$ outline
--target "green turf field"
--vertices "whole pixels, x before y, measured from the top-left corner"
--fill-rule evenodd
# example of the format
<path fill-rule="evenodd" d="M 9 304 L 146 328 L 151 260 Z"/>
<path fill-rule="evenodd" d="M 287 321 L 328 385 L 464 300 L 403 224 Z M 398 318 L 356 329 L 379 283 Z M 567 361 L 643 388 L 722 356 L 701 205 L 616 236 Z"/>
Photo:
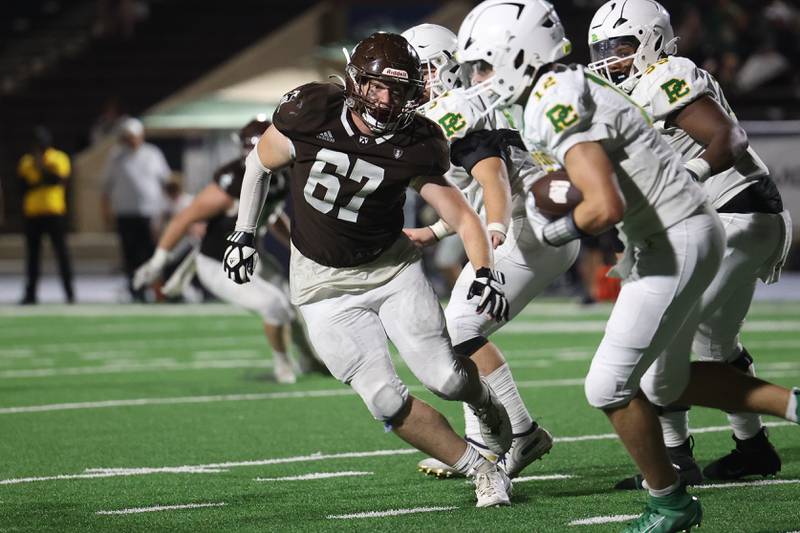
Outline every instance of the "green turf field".
<path fill-rule="evenodd" d="M 494 338 L 507 355 L 529 409 L 558 438 L 552 453 L 529 467 L 515 484 L 511 508 L 474 509 L 473 490 L 462 480 L 438 480 L 416 473 L 415 464 L 423 457 L 375 422 L 350 389 L 326 377 L 302 377 L 296 385 L 282 386 L 270 380 L 269 358 L 257 319 L 224 306 L 153 306 L 0 308 L 0 531 L 461 531 L 608 532 L 621 530 L 621 522 L 571 526 L 577 520 L 639 514 L 643 508 L 644 494 L 612 492 L 613 483 L 634 470 L 603 414 L 586 405 L 582 383 L 609 307 L 584 309 L 568 304 L 534 304 Z M 769 418 L 771 437 L 784 459 L 780 476 L 755 485 L 696 488 L 706 511 L 702 532 L 784 532 L 800 530 L 800 428 Z M 800 384 L 800 304 L 757 304 L 746 323 L 743 340 L 756 359 L 760 375 L 783 385 Z M 699 409 L 692 412 L 698 461 L 703 465 L 732 448 L 725 414 Z M 415 393 L 439 407 L 461 432 L 461 407 L 432 397 L 398 364 L 399 371 Z M 406 514 L 363 516 L 391 510 L 414 510 Z"/>

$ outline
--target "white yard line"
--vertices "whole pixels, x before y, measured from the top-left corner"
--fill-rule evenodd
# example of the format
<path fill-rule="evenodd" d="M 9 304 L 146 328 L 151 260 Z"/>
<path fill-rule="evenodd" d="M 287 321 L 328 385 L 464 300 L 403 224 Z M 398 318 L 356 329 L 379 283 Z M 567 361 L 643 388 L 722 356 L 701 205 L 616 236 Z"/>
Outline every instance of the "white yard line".
<path fill-rule="evenodd" d="M 539 334 L 582 333 L 599 333 L 605 331 L 606 320 L 583 320 L 579 321 L 551 321 L 531 322 L 515 321 L 505 325 L 498 334 L 528 334 L 532 333 Z M 794 332 L 800 330 L 800 321 L 784 321 L 752 320 L 745 322 L 743 330 L 749 332 Z"/>
<path fill-rule="evenodd" d="M 99 366 L 51 368 L 20 369 L 0 371 L 0 379 L 11 379 L 68 376 L 128 373 L 214 369 L 263 368 L 272 368 L 273 362 L 265 360 L 224 360 L 209 360 L 181 363 L 174 361 L 160 361 L 132 363 L 120 361 L 116 361 L 110 364 Z"/>
<path fill-rule="evenodd" d="M 544 481 L 555 480 L 572 479 L 578 476 L 563 474 L 551 474 L 549 475 L 541 475 L 525 476 L 516 478 L 511 481 L 514 483 L 519 483 L 533 481 Z"/>
<path fill-rule="evenodd" d="M 223 502 L 217 503 L 187 504 L 178 505 L 157 506 L 138 508 L 133 508 L 118 510 L 97 511 L 96 515 L 121 515 L 174 510 L 190 509 L 216 507 L 220 507 L 227 504 Z"/>
<path fill-rule="evenodd" d="M 358 471 L 342 471 L 340 472 L 320 472 L 294 476 L 267 478 L 255 478 L 254 480 L 259 482 L 276 481 L 300 481 L 324 479 L 340 477 L 349 477 L 374 475 L 374 472 Z"/>
<path fill-rule="evenodd" d="M 13 414 L 71 410 L 160 405 L 166 405 L 221 402 L 234 401 L 249 401 L 300 398 L 339 396 L 350 396 L 356 394 L 349 388 L 342 387 L 335 389 L 328 389 L 309 391 L 295 391 L 264 393 L 199 396 L 187 397 L 159 398 L 147 398 L 65 403 L 10 407 L 0 407 L 0 414 Z M 562 387 L 567 386 L 578 386 L 583 384 L 583 378 L 573 378 L 575 379 L 537 380 L 522 381 L 517 383 L 518 388 Z M 419 386 L 409 386 L 410 391 L 423 391 L 425 387 Z"/>
<path fill-rule="evenodd" d="M 223 472 L 232 468 L 333 460 L 356 458 L 415 454 L 421 452 L 412 448 L 404 448 L 361 452 L 345 452 L 328 454 L 318 453 L 308 455 L 258 460 L 189 465 L 157 467 L 113 468 L 89 468 L 78 474 L 65 474 L 49 476 L 4 479 L 0 481 L 0 485 L 8 485 L 44 481 L 132 476 L 171 473 L 180 473 L 201 474 Z M 578 442 L 594 440 L 612 440 L 618 437 L 614 434 L 600 434 L 569 437 L 561 437 L 553 440 L 560 443 Z M 730 431 L 729 426 L 712 426 L 714 427 L 693 428 L 692 433 L 704 433 Z M 563 474 L 554 474 L 550 476 L 532 476 L 531 479 L 565 479 Z M 764 424 L 769 427 L 790 426 L 795 424 L 787 422 L 771 422 Z"/>
<path fill-rule="evenodd" d="M 725 489 L 747 487 L 756 487 L 774 485 L 796 484 L 800 483 L 800 479 L 776 479 L 774 480 L 760 480 L 748 482 L 722 483 L 718 484 L 698 485 L 691 487 L 692 490 Z M 610 515 L 608 516 L 598 516 L 575 520 L 567 524 L 570 526 L 589 525 L 593 525 L 622 522 L 626 522 L 636 518 L 640 515 Z"/>
<path fill-rule="evenodd" d="M 756 480 L 748 482 L 740 482 L 724 483 L 700 485 L 693 486 L 692 489 L 704 490 L 711 489 L 723 489 L 743 487 L 779 485 L 792 484 L 800 484 L 800 479 L 772 479 L 770 480 Z"/>
<path fill-rule="evenodd" d="M 638 517 L 640 515 L 611 515 L 607 516 L 599 516 L 575 520 L 568 524 L 569 526 L 590 525 L 625 522 L 632 520 Z"/>
<path fill-rule="evenodd" d="M 250 401 L 341 396 L 351 396 L 355 394 L 350 388 L 342 388 L 311 391 L 294 391 L 263 393 L 199 396 L 164 398 L 149 398 L 68 403 L 12 407 L 0 408 L 0 414 L 12 414 L 72 410 L 159 405 L 168 405 L 238 401 Z"/>
<path fill-rule="evenodd" d="M 448 507 L 421 507 L 405 509 L 394 509 L 383 511 L 373 511 L 349 514 L 337 515 L 328 515 L 326 519 L 347 519 L 370 518 L 404 515 L 418 513 L 453 511 L 459 507 L 450 506 Z"/>

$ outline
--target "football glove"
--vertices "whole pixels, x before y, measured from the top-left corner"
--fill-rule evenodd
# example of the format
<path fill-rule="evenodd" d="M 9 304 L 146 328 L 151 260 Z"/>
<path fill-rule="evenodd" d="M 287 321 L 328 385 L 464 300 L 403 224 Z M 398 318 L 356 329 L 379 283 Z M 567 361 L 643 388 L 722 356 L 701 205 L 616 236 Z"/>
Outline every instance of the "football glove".
<path fill-rule="evenodd" d="M 161 275 L 168 257 L 168 252 L 162 248 L 157 248 L 153 256 L 136 270 L 133 277 L 133 286 L 134 290 L 139 290 L 154 283 Z"/>
<path fill-rule="evenodd" d="M 229 278 L 238 284 L 243 284 L 250 281 L 250 276 L 253 274 L 257 257 L 254 242 L 255 239 L 253 234 L 248 232 L 234 231 L 227 238 L 228 245 L 225 251 L 223 261 L 223 268 Z"/>
<path fill-rule="evenodd" d="M 480 299 L 477 307 L 477 313 L 481 314 L 485 312 L 492 318 L 498 322 L 508 320 L 509 312 L 509 305 L 507 300 L 501 287 L 505 282 L 505 277 L 501 272 L 493 271 L 487 267 L 481 267 L 476 272 L 476 276 L 469 289 L 467 296 L 468 301 L 477 295 Z"/>

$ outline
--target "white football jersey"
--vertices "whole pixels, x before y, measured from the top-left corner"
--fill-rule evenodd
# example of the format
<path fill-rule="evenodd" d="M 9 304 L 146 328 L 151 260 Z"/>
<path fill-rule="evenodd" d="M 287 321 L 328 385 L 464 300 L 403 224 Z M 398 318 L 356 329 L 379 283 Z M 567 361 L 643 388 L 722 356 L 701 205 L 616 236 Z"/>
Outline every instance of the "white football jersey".
<path fill-rule="evenodd" d="M 650 117 L 626 95 L 603 79 L 591 73 L 584 66 L 574 65 L 569 67 L 557 66 L 554 71 L 544 74 L 534 86 L 524 112 L 525 125 L 523 138 L 530 149 L 541 149 L 554 155 L 559 163 L 563 165 L 565 155 L 572 146 L 582 142 L 600 142 L 609 156 L 626 203 L 625 213 L 618 227 L 630 240 L 639 240 L 668 228 L 693 214 L 705 200 L 705 195 L 682 165 L 681 159 L 652 125 Z"/>
<path fill-rule="evenodd" d="M 468 98 L 462 89 L 455 89 L 447 92 L 421 108 L 420 113 L 439 124 L 451 145 L 474 131 L 506 129 L 518 130 L 523 111 L 521 106 L 514 106 L 485 115 L 486 103 L 479 97 Z M 508 174 L 512 196 L 512 202 L 515 213 L 524 209 L 526 195 L 532 184 L 543 175 L 559 168 L 552 159 L 541 154 L 537 157 L 532 157 L 527 151 L 510 146 Z M 479 183 L 462 167 L 452 165 L 446 177 L 463 192 L 471 206 L 479 213 L 483 215 L 483 190 Z"/>
<path fill-rule="evenodd" d="M 729 106 L 717 81 L 706 71 L 697 67 L 691 60 L 681 57 L 670 56 L 662 59 L 647 68 L 631 95 L 634 100 L 653 116 L 656 128 L 663 134 L 669 143 L 680 155 L 684 162 L 697 157 L 705 151 L 705 147 L 690 137 L 686 132 L 675 126 L 666 126 L 665 121 L 669 115 L 682 109 L 702 96 L 707 95 L 716 101 L 736 123 L 736 116 Z M 759 178 L 767 174 L 768 169 L 752 148 L 748 148 L 747 152 L 737 160 L 733 167 L 726 171 L 710 177 L 702 184 L 715 209 L 720 207 Z"/>

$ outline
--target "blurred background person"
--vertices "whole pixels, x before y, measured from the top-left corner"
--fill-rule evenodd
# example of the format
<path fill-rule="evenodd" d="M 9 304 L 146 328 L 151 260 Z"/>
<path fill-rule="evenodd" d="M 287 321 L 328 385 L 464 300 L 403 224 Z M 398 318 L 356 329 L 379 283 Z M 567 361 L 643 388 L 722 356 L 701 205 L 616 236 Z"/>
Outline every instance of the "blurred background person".
<path fill-rule="evenodd" d="M 145 141 L 143 124 L 137 119 L 129 118 L 121 123 L 119 131 L 119 145 L 109 154 L 103 178 L 104 186 L 102 204 L 103 214 L 108 225 L 115 223 L 123 255 L 124 271 L 128 281 L 128 287 L 133 301 L 144 301 L 144 292 L 133 288 L 132 279 L 135 269 L 149 259 L 155 250 L 154 235 L 154 218 L 161 213 L 165 200 L 164 189 L 171 172 L 164 155 L 158 147 Z"/>
<path fill-rule="evenodd" d="M 172 253 L 193 225 L 199 222 L 207 222 L 206 231 L 194 260 L 197 275 L 205 288 L 220 300 L 242 307 L 255 313 L 262 318 L 265 335 L 272 349 L 275 379 L 280 383 L 295 383 L 297 373 L 316 371 L 329 374 L 315 356 L 286 293 L 278 285 L 256 275 L 249 285 L 238 285 L 226 276 L 221 265 L 227 244 L 226 236 L 234 230 L 245 167 L 245 158 L 270 124 L 264 116 L 251 121 L 241 129 L 238 136 L 241 144 L 241 155 L 215 171 L 212 181 L 196 195 L 190 203 L 175 214 L 164 229 L 154 253 L 135 273 L 133 282 L 135 290 L 143 290 L 161 277 Z M 285 197 L 288 187 L 280 185 L 286 182 L 282 172 L 276 175 L 276 186 L 270 189 L 269 205 L 275 206 L 274 196 Z M 296 369 L 289 357 L 286 339 L 291 325 L 298 358 Z M 262 215 L 268 218 L 273 209 L 269 207 Z M 284 226 L 282 234 L 288 238 L 288 228 Z"/>
<path fill-rule="evenodd" d="M 37 304 L 37 287 L 40 270 L 40 254 L 42 235 L 49 235 L 56 257 L 67 303 L 74 303 L 74 294 L 71 264 L 66 242 L 67 221 L 66 182 L 71 173 L 71 164 L 69 156 L 65 152 L 54 149 L 50 132 L 44 126 L 37 126 L 32 131 L 30 143 L 30 151 L 22 156 L 18 164 L 17 172 L 23 189 L 23 212 L 26 248 L 26 278 L 25 291 L 21 304 Z"/>

